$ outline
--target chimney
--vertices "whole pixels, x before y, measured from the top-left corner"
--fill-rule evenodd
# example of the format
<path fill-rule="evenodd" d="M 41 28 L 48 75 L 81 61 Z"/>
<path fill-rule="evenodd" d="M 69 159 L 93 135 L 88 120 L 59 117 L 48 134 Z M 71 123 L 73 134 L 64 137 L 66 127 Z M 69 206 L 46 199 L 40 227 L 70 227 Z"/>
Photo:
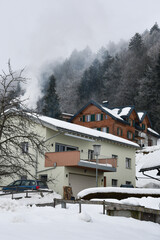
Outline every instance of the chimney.
<path fill-rule="evenodd" d="M 107 101 L 103 101 L 102 104 L 104 107 L 107 107 L 109 102 Z"/>

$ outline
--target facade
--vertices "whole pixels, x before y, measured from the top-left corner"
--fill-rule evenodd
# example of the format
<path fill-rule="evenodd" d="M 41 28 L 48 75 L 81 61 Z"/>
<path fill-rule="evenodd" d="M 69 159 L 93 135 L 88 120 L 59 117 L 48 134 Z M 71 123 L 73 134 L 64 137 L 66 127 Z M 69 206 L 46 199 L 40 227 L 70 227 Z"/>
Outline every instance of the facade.
<path fill-rule="evenodd" d="M 35 177 L 35 178 L 47 181 L 50 188 L 63 196 L 65 187 L 72 187 L 73 196 L 76 197 L 77 193 L 83 189 L 96 186 L 96 167 L 98 171 L 97 178 L 99 187 L 108 186 L 119 186 L 122 184 L 131 184 L 135 186 L 135 151 L 138 147 L 137 144 L 116 136 L 74 124 L 59 120 L 43 116 L 39 116 L 39 119 L 36 118 L 32 121 L 35 121 L 35 132 L 40 134 L 46 144 L 47 150 L 44 156 L 39 156 L 35 150 L 31 149 L 30 144 L 26 143 L 24 150 L 35 155 L 36 161 L 35 168 L 28 169 Z M 96 162 L 93 150 L 93 144 L 101 144 L 101 149 L 100 154 L 98 157 L 98 162 Z M 18 179 L 7 179 L 7 182 L 3 182 L 4 185 Z M 25 177 L 29 179 L 29 176 Z"/>
<path fill-rule="evenodd" d="M 79 191 L 85 188 L 96 186 L 96 162 L 93 150 L 93 144 L 101 144 L 101 151 L 98 157 L 98 186 L 119 186 L 127 183 L 135 186 L 135 149 L 139 148 L 136 143 L 105 133 L 90 129 L 82 126 L 46 117 L 40 117 L 40 119 L 43 124 L 43 128 L 45 128 L 45 140 L 48 147 L 48 152 L 46 152 L 45 159 L 39 159 L 38 172 L 37 170 L 38 178 L 50 180 L 54 179 L 54 184 L 49 182 L 49 187 L 54 189 L 57 192 L 62 195 L 64 186 L 68 186 L 72 187 L 73 195 L 76 196 Z"/>
<path fill-rule="evenodd" d="M 79 125 L 84 126 L 101 131 L 112 134 L 137 143 L 141 146 L 146 146 L 157 145 L 157 141 L 159 138 L 159 134 L 152 129 L 151 128 L 151 123 L 147 113 L 145 112 L 136 112 L 135 107 L 131 106 L 116 108 L 108 108 L 107 103 L 103 104 L 100 104 L 92 100 L 91 100 L 79 111 L 70 119 L 71 122 Z"/>

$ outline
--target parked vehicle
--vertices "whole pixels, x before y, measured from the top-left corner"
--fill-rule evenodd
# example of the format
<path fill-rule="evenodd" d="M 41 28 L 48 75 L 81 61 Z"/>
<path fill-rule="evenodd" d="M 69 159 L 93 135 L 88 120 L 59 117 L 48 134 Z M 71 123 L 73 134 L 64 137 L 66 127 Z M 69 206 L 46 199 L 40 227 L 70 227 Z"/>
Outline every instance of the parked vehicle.
<path fill-rule="evenodd" d="M 131 184 L 121 184 L 120 188 L 121 187 L 126 188 L 133 188 L 135 187 Z"/>
<path fill-rule="evenodd" d="M 13 182 L 6 186 L 2 188 L 2 191 L 15 191 L 20 192 L 26 190 L 33 190 L 44 189 L 48 189 L 48 187 L 46 183 L 47 182 L 45 182 L 38 180 L 17 180 Z"/>

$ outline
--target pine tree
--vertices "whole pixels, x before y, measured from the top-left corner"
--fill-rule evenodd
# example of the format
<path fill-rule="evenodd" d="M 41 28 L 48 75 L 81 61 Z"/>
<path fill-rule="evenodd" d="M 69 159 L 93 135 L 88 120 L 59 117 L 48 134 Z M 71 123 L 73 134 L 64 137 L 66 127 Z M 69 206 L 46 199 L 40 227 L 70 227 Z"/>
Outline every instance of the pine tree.
<path fill-rule="evenodd" d="M 136 33 L 131 39 L 129 43 L 129 50 L 131 50 L 136 53 L 136 54 L 141 55 L 144 48 L 144 44 L 141 36 L 139 33 Z"/>
<path fill-rule="evenodd" d="M 61 113 L 60 110 L 59 102 L 59 98 L 56 92 L 56 80 L 53 74 L 49 77 L 49 81 L 45 89 L 44 90 L 44 96 L 40 100 L 38 104 L 38 112 L 46 116 L 54 118 L 60 118 Z"/>
<path fill-rule="evenodd" d="M 157 23 L 157 21 L 150 30 L 150 34 L 151 34 L 155 31 L 160 32 L 160 29 Z"/>

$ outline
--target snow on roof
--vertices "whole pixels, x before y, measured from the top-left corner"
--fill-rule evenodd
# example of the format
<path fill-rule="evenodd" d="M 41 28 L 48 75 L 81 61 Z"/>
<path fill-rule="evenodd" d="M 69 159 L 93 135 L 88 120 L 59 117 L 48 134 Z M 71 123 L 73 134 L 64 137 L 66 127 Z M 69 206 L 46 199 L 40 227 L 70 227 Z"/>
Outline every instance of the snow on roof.
<path fill-rule="evenodd" d="M 140 120 L 141 121 L 144 114 L 144 112 L 137 112 L 138 116 Z"/>
<path fill-rule="evenodd" d="M 82 198 L 87 195 L 89 194 L 96 193 L 109 193 L 113 192 L 117 193 L 121 193 L 138 194 L 151 194 L 149 195 L 156 194 L 160 194 L 160 189 L 152 189 L 138 188 L 140 189 L 134 188 L 129 188 L 113 187 L 94 187 L 96 188 L 91 188 L 85 189 L 79 192 L 77 195 L 78 198 Z"/>
<path fill-rule="evenodd" d="M 158 166 L 160 166 L 160 147 L 159 150 L 152 152 L 148 154 L 147 153 L 145 157 L 145 161 L 144 163 L 141 167 L 141 169 L 145 169 L 152 168 Z"/>
<path fill-rule="evenodd" d="M 152 129 L 151 128 L 147 128 L 148 131 L 154 134 L 159 136 L 159 133 L 158 133 Z"/>
<path fill-rule="evenodd" d="M 106 111 L 116 118 L 122 120 L 120 121 L 124 121 L 123 118 L 122 118 L 118 115 L 117 111 L 114 111 L 114 109 L 112 110 L 103 106 L 104 105 L 100 105 L 104 110 L 105 111 Z"/>
<path fill-rule="evenodd" d="M 93 137 L 109 140 L 123 144 L 129 145 L 133 147 L 139 148 L 139 145 L 135 143 L 117 136 L 107 133 L 99 131 L 86 127 L 82 126 L 72 123 L 67 122 L 60 120 L 48 117 L 39 115 L 38 117 L 40 121 L 41 121 L 54 127 L 59 128 L 66 130 L 67 130 L 80 133 L 81 134 L 85 134 L 90 136 Z"/>
<path fill-rule="evenodd" d="M 131 109 L 131 107 L 124 107 L 123 109 L 122 107 L 120 114 L 119 112 L 119 116 L 127 116 L 129 113 Z"/>

